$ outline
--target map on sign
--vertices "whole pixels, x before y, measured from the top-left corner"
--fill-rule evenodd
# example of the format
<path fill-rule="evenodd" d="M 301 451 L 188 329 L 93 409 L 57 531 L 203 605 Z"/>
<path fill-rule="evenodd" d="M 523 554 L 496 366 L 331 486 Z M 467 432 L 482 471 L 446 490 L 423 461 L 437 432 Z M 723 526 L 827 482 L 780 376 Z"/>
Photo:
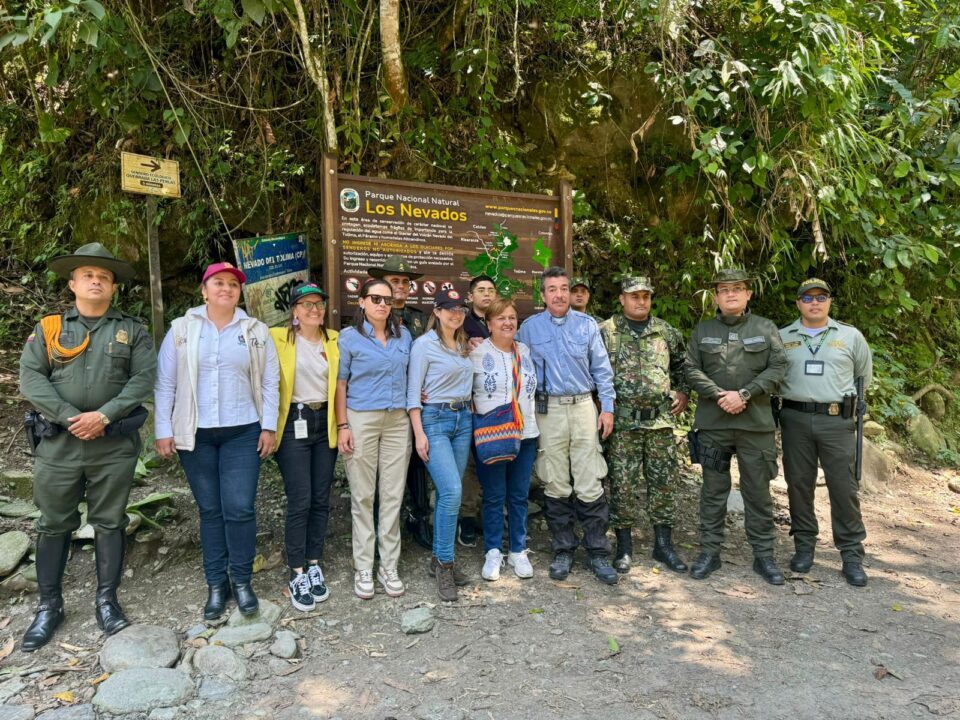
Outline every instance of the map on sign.
<path fill-rule="evenodd" d="M 179 168 L 178 161 L 158 159 L 148 156 L 125 152 L 121 155 L 121 186 L 124 191 L 173 198 L 181 198 Z"/>

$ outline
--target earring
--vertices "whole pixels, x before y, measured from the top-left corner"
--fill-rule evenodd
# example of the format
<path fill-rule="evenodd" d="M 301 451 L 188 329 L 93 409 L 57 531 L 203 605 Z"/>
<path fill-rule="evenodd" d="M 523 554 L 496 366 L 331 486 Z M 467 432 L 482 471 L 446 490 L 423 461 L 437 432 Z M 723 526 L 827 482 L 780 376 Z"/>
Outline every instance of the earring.
<path fill-rule="evenodd" d="M 300 323 L 299 319 L 295 317 L 294 319 L 293 317 L 292 324 L 294 328 L 299 327 Z"/>

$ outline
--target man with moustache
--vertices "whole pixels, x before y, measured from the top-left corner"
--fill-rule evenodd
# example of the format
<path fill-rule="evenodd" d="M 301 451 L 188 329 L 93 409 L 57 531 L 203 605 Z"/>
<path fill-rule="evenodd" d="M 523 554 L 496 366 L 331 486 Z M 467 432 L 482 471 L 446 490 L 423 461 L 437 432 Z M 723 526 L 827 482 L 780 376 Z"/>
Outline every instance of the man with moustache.
<path fill-rule="evenodd" d="M 575 530 L 576 520 L 580 522 L 589 566 L 599 580 L 607 584 L 616 584 L 619 576 L 609 563 L 610 543 L 606 536 L 609 520 L 609 510 L 601 481 L 607 472 L 598 435 L 606 440 L 613 428 L 615 396 L 612 371 L 596 322 L 586 314 L 571 309 L 569 279 L 563 267 L 549 267 L 541 277 L 541 292 L 546 309 L 524 321 L 516 338 L 528 346 L 537 376 L 537 424 L 541 432 L 536 467 L 538 475 L 544 483 L 546 499 L 544 511 L 552 538 L 554 557 L 548 573 L 553 580 L 563 580 L 569 575 L 578 541 Z M 598 394 L 601 407 L 599 414 L 593 400 L 594 389 Z"/>
<path fill-rule="evenodd" d="M 782 402 L 780 417 L 782 436 L 784 473 L 788 488 L 792 533 L 796 552 L 789 565 L 792 572 L 807 573 L 813 565 L 818 528 L 814 505 L 818 461 L 824 472 L 830 500 L 832 532 L 835 545 L 841 554 L 843 576 L 850 585 L 861 587 L 867 585 L 867 576 L 862 567 L 866 532 L 862 519 L 858 496 L 858 483 L 854 471 L 856 448 L 856 378 L 863 377 L 865 388 L 872 380 L 872 356 L 864 337 L 856 328 L 832 319 L 830 313 L 832 303 L 830 286 L 822 279 L 812 278 L 799 285 L 796 304 L 801 317 L 780 331 L 787 358 L 787 371 L 780 386 Z"/>
<path fill-rule="evenodd" d="M 632 560 L 632 529 L 638 522 L 642 508 L 641 481 L 646 483 L 646 512 L 654 528 L 655 540 L 652 556 L 673 571 L 685 573 L 688 568 L 673 546 L 672 529 L 676 520 L 675 495 L 678 469 L 676 443 L 674 437 L 675 417 L 685 411 L 689 400 L 688 387 L 684 375 L 684 344 L 682 334 L 666 322 L 650 314 L 654 289 L 648 277 L 636 276 L 622 279 L 619 300 L 623 310 L 599 325 L 614 373 L 614 387 L 616 392 L 615 427 L 606 445 L 610 499 L 610 523 L 616 533 L 617 549 L 613 565 L 620 574 L 629 572 Z"/>
<path fill-rule="evenodd" d="M 774 422 L 768 396 L 774 392 L 786 369 L 787 362 L 778 330 L 770 320 L 752 314 L 748 308 L 751 278 L 743 269 L 726 269 L 718 272 L 711 283 L 717 308 L 715 317 L 701 322 L 694 331 L 687 348 L 685 371 L 688 384 L 699 394 L 694 426 L 699 446 L 696 461 L 702 465 L 703 477 L 700 505 L 700 554 L 691 567 L 692 578 L 704 579 L 721 566 L 720 550 L 723 539 L 728 496 L 731 488 L 730 460 L 736 453 L 740 475 L 740 490 L 743 497 L 746 535 L 754 554 L 753 569 L 770 584 L 781 585 L 786 581 L 773 559 L 775 530 L 769 482 L 778 472 Z"/>

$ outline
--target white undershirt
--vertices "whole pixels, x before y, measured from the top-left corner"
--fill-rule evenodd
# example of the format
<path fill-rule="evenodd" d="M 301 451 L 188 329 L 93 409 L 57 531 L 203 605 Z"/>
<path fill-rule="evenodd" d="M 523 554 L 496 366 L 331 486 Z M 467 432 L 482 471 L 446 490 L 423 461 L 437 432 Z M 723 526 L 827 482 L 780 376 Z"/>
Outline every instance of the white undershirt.
<path fill-rule="evenodd" d="M 323 342 L 312 343 L 298 334 L 296 338 L 296 362 L 292 396 L 292 403 L 316 403 L 328 401 L 328 381 L 329 365 L 323 354 L 324 350 Z"/>

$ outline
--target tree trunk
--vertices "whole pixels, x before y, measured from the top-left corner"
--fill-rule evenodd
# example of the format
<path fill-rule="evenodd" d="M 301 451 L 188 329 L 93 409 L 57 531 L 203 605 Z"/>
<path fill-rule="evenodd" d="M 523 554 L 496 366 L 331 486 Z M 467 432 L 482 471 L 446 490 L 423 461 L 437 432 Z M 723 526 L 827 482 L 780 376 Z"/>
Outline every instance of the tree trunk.
<path fill-rule="evenodd" d="M 391 98 L 393 105 L 392 111 L 397 112 L 405 107 L 408 100 L 407 81 L 402 58 L 399 36 L 400 23 L 399 18 L 399 0 L 380 0 L 380 28 L 384 77 L 386 89 Z"/>
<path fill-rule="evenodd" d="M 323 118 L 325 148 L 327 152 L 334 154 L 338 153 L 338 141 L 336 133 L 336 124 L 332 105 L 330 85 L 327 73 L 327 66 L 324 21 L 318 9 L 315 25 L 320 41 L 316 50 L 311 43 L 306 12 L 300 0 L 291 0 L 292 12 L 289 6 L 284 6 L 286 15 L 293 25 L 300 49 L 305 70 L 318 89 L 321 97 Z"/>
<path fill-rule="evenodd" d="M 449 22 L 442 30 L 439 41 L 439 52 L 443 57 L 454 42 L 463 25 L 467 13 L 474 0 L 455 0 L 453 12 Z"/>

